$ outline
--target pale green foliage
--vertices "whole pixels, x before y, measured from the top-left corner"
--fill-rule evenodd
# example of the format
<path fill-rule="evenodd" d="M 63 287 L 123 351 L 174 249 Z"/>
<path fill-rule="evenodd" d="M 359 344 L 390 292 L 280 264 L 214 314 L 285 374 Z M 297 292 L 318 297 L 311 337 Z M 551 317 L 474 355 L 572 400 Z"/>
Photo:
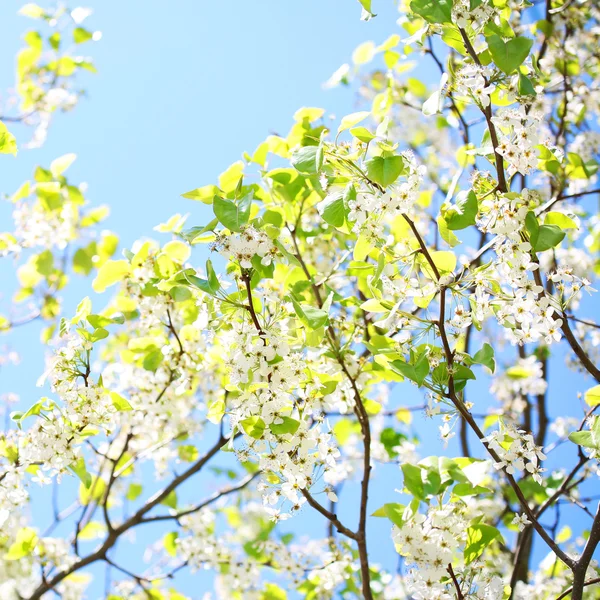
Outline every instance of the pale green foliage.
<path fill-rule="evenodd" d="M 0 443 L 0 515 L 5 522 L 0 568 L 21 596 L 35 600 L 53 592 L 80 599 L 88 582 L 87 567 L 102 561 L 120 574 L 107 587 L 108 599 L 181 600 L 177 573 L 186 568 L 212 574 L 217 598 L 276 600 L 454 598 L 476 600 L 596 598 L 597 563 L 591 559 L 600 541 L 600 517 L 593 517 L 594 501 L 581 493 L 597 480 L 600 433 L 598 386 L 582 385 L 587 413 L 573 409 L 576 391 L 558 405 L 547 386 L 562 344 L 570 364 L 599 381 L 597 324 L 574 316 L 598 271 L 599 228 L 593 204 L 599 151 L 597 79 L 600 69 L 596 31 L 600 15 L 592 2 L 549 4 L 544 20 L 528 4 L 503 0 L 414 0 L 399 3 L 401 30 L 380 44 L 363 42 L 328 84 L 348 83 L 360 74 L 363 97 L 372 102 L 330 126 L 321 107 L 299 108 L 287 136 L 270 136 L 211 182 L 182 195 L 213 210 L 208 223 L 189 225 L 179 213 L 157 227 L 161 241 L 144 240 L 117 255 L 117 236 L 96 231 L 108 208 L 87 208 L 82 190 L 66 179 L 74 154 L 59 157 L 13 194 L 15 229 L 0 235 L 0 253 L 19 257 L 17 302 L 35 298 L 34 312 L 22 320 L 44 319 L 43 342 L 53 342 L 46 373 L 50 394 L 13 415 Z M 51 72 L 56 83 L 91 65 L 70 53 L 46 61 L 44 37 L 32 30 L 18 59 L 17 89 L 23 110 L 39 115 L 52 112 L 42 74 Z M 68 489 L 69 477 L 77 478 L 76 516 L 69 539 L 43 531 L 26 510 L 31 480 Z M 155 569 L 139 575 L 121 564 L 128 552 L 144 553 L 126 539 L 138 526 L 156 524 Z M 71 315 L 62 315 L 61 300 L 71 272 L 93 276 L 92 290 Z M 372 557 L 376 519 L 388 520 L 390 560 L 382 567 Z M 557 510 L 555 525 L 547 528 L 549 509 L 561 502 L 582 507 L 590 527 L 573 524 Z M 449 456 L 433 456 L 417 410 L 435 421 Z M 302 533 L 309 518 L 325 519 L 326 535 L 307 540 L 290 533 L 289 518 Z M 81 13 L 71 12 L 75 47 L 99 37 L 81 26 Z M 28 4 L 21 13 L 42 22 L 67 15 Z M 419 70 L 426 63 L 440 69 L 441 81 L 430 89 Z M 0 151 L 15 154 L 16 139 L 1 125 Z M 549 556 L 538 565 L 529 542 L 531 538 Z M 46 42 L 59 54 L 63 35 L 55 31 Z M 374 17 L 372 2 L 360 0 L 363 19 Z M 392 572 L 397 552 L 411 569 Z M 19 323 L 4 316 L 0 328 L 10 332 Z M 375 486 L 387 499 L 374 506 Z M 408 400 L 416 393 L 424 398 L 422 406 Z"/>

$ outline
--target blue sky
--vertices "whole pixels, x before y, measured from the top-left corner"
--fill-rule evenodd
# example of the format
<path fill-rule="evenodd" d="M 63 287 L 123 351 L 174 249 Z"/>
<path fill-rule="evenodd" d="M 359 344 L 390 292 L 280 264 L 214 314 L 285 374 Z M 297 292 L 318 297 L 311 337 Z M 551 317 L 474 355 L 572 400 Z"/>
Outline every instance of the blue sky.
<path fill-rule="evenodd" d="M 288 133 L 294 111 L 301 106 L 322 106 L 339 115 L 352 111 L 357 98 L 346 90 L 322 90 L 322 84 L 343 63 L 349 60 L 352 50 L 363 40 L 383 41 L 395 28 L 396 13 L 390 1 L 383 3 L 378 18 L 367 22 L 360 21 L 360 4 L 353 0 L 305 0 L 298 2 L 275 0 L 214 2 L 181 0 L 172 3 L 132 1 L 105 0 L 89 3 L 95 12 L 85 24 L 104 33 L 101 42 L 85 47 L 96 63 L 99 73 L 82 78 L 89 95 L 72 114 L 58 116 L 45 147 L 40 150 L 25 152 L 12 164 L 3 162 L 2 188 L 9 190 L 29 176 L 34 162 L 46 163 L 64 153 L 75 152 L 79 158 L 70 170 L 70 178 L 89 182 L 89 198 L 96 203 L 110 203 L 112 216 L 107 225 L 117 230 L 127 245 L 175 212 L 190 212 L 194 218 L 202 219 L 201 207 L 178 196 L 185 191 L 211 182 L 246 150 L 251 152 L 270 132 Z M 14 58 L 22 32 L 32 21 L 15 15 L 19 2 L 9 2 L 0 7 L 3 34 L 0 38 L 0 83 L 4 89 L 12 83 Z"/>
<path fill-rule="evenodd" d="M 87 46 L 99 72 L 81 79 L 89 94 L 72 114 L 58 115 L 42 150 L 22 151 L 16 161 L 6 156 L 0 163 L 1 190 L 10 193 L 29 177 L 36 164 L 48 165 L 53 158 L 72 151 L 79 156 L 67 175 L 72 182 L 87 181 L 89 186 L 88 198 L 95 204 L 110 204 L 112 214 L 105 226 L 117 232 L 125 248 L 142 235 L 157 235 L 151 229 L 176 212 L 191 214 L 188 225 L 205 223 L 209 212 L 200 204 L 180 198 L 180 193 L 212 182 L 246 150 L 251 152 L 270 132 L 287 133 L 295 111 L 302 106 L 320 106 L 339 116 L 357 110 L 356 90 L 324 90 L 321 85 L 343 63 L 349 61 L 353 48 L 369 38 L 379 43 L 396 30 L 396 11 L 391 0 L 373 2 L 378 17 L 369 22 L 360 21 L 360 4 L 355 0 L 291 0 L 225 1 L 178 0 L 169 3 L 145 0 L 88 0 L 94 11 L 87 27 L 103 31 L 102 41 Z M 38 329 L 36 324 L 13 338 L 13 346 L 23 354 L 23 365 L 1 375 L 0 390 L 20 393 L 26 407 L 38 398 L 34 382 L 43 369 L 43 352 L 37 343 Z M 20 44 L 20 35 L 32 22 L 16 15 L 20 2 L 4 2 L 0 7 L 0 89 L 7 89 L 13 82 L 14 56 Z M 380 519 L 373 526 L 371 542 L 375 558 L 395 567 L 388 524 Z M 571 374 L 552 381 L 554 408 L 566 396 L 573 399 L 573 388 L 582 391 L 589 386 Z M 372 509 L 391 499 L 389 494 L 402 483 L 397 469 L 373 495 Z M 440 453 L 435 426 L 428 424 L 424 430 L 429 442 L 422 455 Z M 67 299 L 67 313 L 87 292 L 87 284 L 79 282 Z M 421 403 L 421 394 L 406 384 L 398 401 Z M 205 576 L 186 582 L 197 590 L 207 585 Z M 488 381 L 477 382 L 480 397 L 486 397 Z M 317 519 L 309 528 L 320 533 L 323 527 Z M 150 541 L 140 531 L 138 544 Z M 17 131 L 24 142 L 29 132 Z M 562 363 L 561 355 L 555 360 L 559 370 Z M 580 412 L 573 402 L 574 415 Z"/>

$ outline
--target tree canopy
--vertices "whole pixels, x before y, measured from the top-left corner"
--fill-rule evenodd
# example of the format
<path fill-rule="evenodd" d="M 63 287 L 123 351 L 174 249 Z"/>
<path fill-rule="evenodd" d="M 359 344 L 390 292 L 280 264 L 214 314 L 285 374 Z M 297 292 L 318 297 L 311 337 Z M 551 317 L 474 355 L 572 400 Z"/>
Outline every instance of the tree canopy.
<path fill-rule="evenodd" d="M 361 109 L 332 123 L 324 108 L 300 107 L 286 136 L 272 134 L 215 178 L 182 196 L 211 207 L 211 221 L 197 224 L 178 213 L 129 248 L 120 248 L 117 234 L 100 229 L 110 207 L 89 205 L 85 188 L 67 177 L 73 153 L 34 169 L 32 178 L 11 195 L 13 223 L 0 236 L 0 256 L 14 265 L 19 288 L 0 318 L 7 341 L 33 322 L 44 322 L 40 343 L 48 347 L 48 360 L 39 382 L 47 395 L 10 414 L 0 435 L 0 595 L 1 599 L 83 598 L 175 600 L 190 599 L 547 600 L 600 598 L 600 510 L 598 488 L 600 445 L 600 328 L 596 294 L 600 241 L 598 162 L 600 151 L 600 7 L 592 0 L 401 0 L 387 40 L 362 43 L 326 84 L 357 92 Z M 96 70 L 87 53 L 100 38 L 86 9 L 27 4 L 20 11 L 34 23 L 17 55 L 14 96 L 0 115 L 0 152 L 9 155 L 44 142 L 56 113 L 75 109 L 82 93 L 77 74 Z M 75 277 L 89 277 L 93 290 L 67 315 L 61 303 Z M 372 558 L 382 521 L 394 545 L 385 564 Z M 360 0 L 356 18 L 378 18 L 372 0 Z M 211 593 L 194 591 L 199 577 L 211 580 Z M 14 131 L 31 125 L 33 135 L 22 143 Z M 131 536 L 141 530 L 154 541 L 141 544 Z"/>

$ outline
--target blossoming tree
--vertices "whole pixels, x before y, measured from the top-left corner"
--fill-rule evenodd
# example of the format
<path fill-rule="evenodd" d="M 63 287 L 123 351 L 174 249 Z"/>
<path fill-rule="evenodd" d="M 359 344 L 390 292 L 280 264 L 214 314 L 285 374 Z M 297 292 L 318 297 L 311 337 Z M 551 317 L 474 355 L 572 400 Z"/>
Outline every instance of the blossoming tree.
<path fill-rule="evenodd" d="M 362 43 L 328 85 L 358 83 L 364 108 L 332 125 L 321 108 L 300 108 L 287 137 L 272 135 L 211 183 L 183 195 L 210 206 L 215 216 L 208 224 L 187 224 L 181 214 L 158 226 L 160 242 L 142 241 L 118 255 L 116 235 L 96 230 L 108 209 L 87 207 L 83 189 L 64 176 L 74 156 L 60 157 L 12 195 L 14 228 L 0 236 L 0 253 L 17 264 L 18 290 L 0 325 L 9 337 L 17 327 L 42 319 L 49 358 L 42 380 L 49 394 L 21 411 L 13 411 L 0 438 L 0 595 L 1 599 L 83 598 L 105 572 L 105 598 L 195 599 L 180 587 L 202 569 L 212 573 L 210 597 L 245 599 L 600 599 L 598 486 L 600 442 L 599 330 L 587 298 L 599 267 L 600 226 L 595 205 L 600 137 L 600 7 L 592 0 L 401 0 L 397 30 L 381 44 Z M 75 75 L 93 64 L 79 55 L 80 45 L 100 38 L 83 24 L 86 10 L 46 9 L 29 3 L 21 12 L 37 21 L 17 59 L 16 101 L 2 115 L 0 152 L 17 153 L 11 121 L 35 125 L 34 145 L 43 142 L 53 112 L 76 106 Z M 60 300 L 72 275 L 92 275 L 95 293 L 110 288 L 112 295 L 82 299 L 75 314 L 63 314 Z M 395 549 L 384 566 L 372 559 L 373 525 L 386 518 Z M 575 371 L 578 388 L 558 399 L 550 393 L 548 374 Z M 431 447 L 420 411 L 448 444 L 443 456 L 429 456 Z M 148 565 L 138 569 L 146 550 L 130 538 L 139 529 L 151 537 Z M 52 497 L 51 519 L 42 520 L 36 506 Z M 432 87 L 419 75 L 438 69 L 442 81 Z M 385 502 L 368 502 L 374 486 L 385 489 Z M 360 0 L 364 20 L 374 16 L 370 0 Z M 422 396 L 420 405 L 406 403 L 407 394 Z"/>

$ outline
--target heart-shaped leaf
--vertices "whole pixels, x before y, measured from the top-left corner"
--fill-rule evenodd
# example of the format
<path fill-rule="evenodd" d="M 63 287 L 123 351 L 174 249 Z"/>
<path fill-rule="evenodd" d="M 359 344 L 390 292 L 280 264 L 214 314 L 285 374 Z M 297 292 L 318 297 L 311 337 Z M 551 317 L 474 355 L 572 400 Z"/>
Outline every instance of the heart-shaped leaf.
<path fill-rule="evenodd" d="M 516 37 L 506 42 L 499 36 L 495 34 L 487 37 L 488 46 L 489 50 L 496 65 L 506 74 L 511 74 L 524 62 L 528 55 L 533 44 L 533 40 L 525 37 Z"/>

